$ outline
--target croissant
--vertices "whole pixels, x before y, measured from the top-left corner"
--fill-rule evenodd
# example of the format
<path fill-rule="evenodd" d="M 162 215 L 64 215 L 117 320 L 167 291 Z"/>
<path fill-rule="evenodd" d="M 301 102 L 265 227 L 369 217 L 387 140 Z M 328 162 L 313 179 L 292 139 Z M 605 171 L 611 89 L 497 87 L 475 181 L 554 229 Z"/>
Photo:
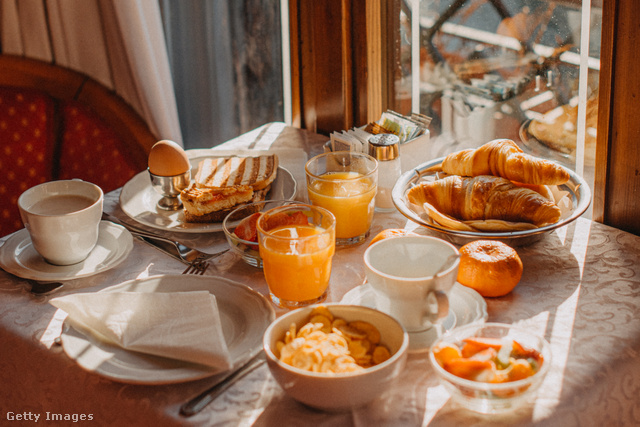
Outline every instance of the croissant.
<path fill-rule="evenodd" d="M 456 152 L 446 156 L 442 164 L 442 170 L 448 174 L 464 176 L 495 175 L 514 181 L 531 184 L 548 185 L 559 185 L 567 182 L 570 178 L 568 171 L 560 165 L 545 159 L 541 159 L 523 152 L 513 141 L 506 139 L 495 139 L 476 149 L 469 149 Z"/>
<path fill-rule="evenodd" d="M 504 178 L 492 176 L 464 177 L 453 175 L 441 179 L 429 182 L 423 182 L 410 189 L 407 195 L 409 202 L 418 205 L 429 204 L 439 212 L 459 220 L 499 220 L 520 223 L 528 223 L 539 227 L 557 222 L 561 217 L 561 210 L 554 202 L 546 198 L 539 193 L 529 188 L 518 186 Z"/>

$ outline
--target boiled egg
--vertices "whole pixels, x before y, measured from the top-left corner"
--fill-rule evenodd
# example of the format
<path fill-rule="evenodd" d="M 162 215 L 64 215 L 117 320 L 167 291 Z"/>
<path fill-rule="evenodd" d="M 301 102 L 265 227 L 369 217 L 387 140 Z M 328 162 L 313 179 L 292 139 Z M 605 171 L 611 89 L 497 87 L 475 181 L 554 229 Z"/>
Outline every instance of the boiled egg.
<path fill-rule="evenodd" d="M 162 176 L 173 176 L 182 174 L 190 170 L 191 166 L 187 156 L 185 152 L 181 146 L 174 142 L 169 140 L 161 140 L 154 144 L 150 151 L 148 161 L 149 172 L 155 175 Z"/>

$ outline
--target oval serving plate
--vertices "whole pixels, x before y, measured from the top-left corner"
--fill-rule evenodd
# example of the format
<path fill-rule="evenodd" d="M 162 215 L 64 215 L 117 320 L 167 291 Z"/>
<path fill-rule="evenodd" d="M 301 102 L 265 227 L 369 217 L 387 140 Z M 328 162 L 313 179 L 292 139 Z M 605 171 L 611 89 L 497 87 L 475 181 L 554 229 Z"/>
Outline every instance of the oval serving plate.
<path fill-rule="evenodd" d="M 568 208 L 563 210 L 563 214 L 561 220 L 554 224 L 530 230 L 506 232 L 477 232 L 453 230 L 445 227 L 431 220 L 426 213 L 416 212 L 408 201 L 406 195 L 409 189 L 422 182 L 436 179 L 444 156 L 422 164 L 411 170 L 404 173 L 397 181 L 392 192 L 393 201 L 396 207 L 404 216 L 422 226 L 441 234 L 455 244 L 462 245 L 478 239 L 489 239 L 500 240 L 512 246 L 519 246 L 529 244 L 539 240 L 547 234 L 556 229 L 572 222 L 584 213 L 591 203 L 591 191 L 585 180 L 571 170 L 565 167 L 571 177 L 567 183 L 557 186 L 551 186 L 556 194 L 560 193 L 564 194 L 568 203 Z"/>

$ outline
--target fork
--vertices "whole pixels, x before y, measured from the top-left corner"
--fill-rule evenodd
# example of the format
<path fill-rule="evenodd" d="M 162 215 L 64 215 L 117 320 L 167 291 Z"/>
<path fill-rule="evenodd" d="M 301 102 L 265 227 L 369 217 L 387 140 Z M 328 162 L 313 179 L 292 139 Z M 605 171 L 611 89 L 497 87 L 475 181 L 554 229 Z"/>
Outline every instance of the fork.
<path fill-rule="evenodd" d="M 181 273 L 183 274 L 204 275 L 205 271 L 207 270 L 209 265 L 207 261 L 197 261 L 188 265 L 187 268 Z"/>
<path fill-rule="evenodd" d="M 202 261 L 210 260 L 227 252 L 229 248 L 213 253 L 207 253 L 184 245 L 179 242 L 172 240 L 168 238 L 156 235 L 134 226 L 121 221 L 117 218 L 103 211 L 102 218 L 122 226 L 128 230 L 133 235 L 139 239 L 157 248 L 161 248 L 170 253 L 183 262 L 190 265 Z"/>

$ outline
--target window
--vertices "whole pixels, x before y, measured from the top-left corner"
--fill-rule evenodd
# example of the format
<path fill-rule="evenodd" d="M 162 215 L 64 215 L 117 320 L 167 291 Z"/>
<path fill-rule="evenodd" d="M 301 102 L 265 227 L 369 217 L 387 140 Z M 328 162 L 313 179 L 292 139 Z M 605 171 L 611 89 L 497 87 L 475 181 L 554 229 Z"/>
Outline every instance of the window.
<path fill-rule="evenodd" d="M 592 188 L 594 183 L 596 130 L 602 12 L 599 7 L 582 9 L 581 2 L 571 1 L 522 0 L 403 0 L 397 14 L 400 48 L 395 52 L 393 76 L 395 92 L 392 108 L 404 114 L 417 110 L 433 118 L 431 126 L 433 150 L 432 155 L 443 155 L 458 149 L 475 147 L 496 138 L 513 139 L 525 152 L 557 161 L 581 174 Z"/>
<path fill-rule="evenodd" d="M 188 0 L 184 1 L 160 0 L 184 144 L 186 148 L 198 148 L 214 146 L 268 122 L 284 120 L 281 14 L 280 1 L 240 0 Z"/>

